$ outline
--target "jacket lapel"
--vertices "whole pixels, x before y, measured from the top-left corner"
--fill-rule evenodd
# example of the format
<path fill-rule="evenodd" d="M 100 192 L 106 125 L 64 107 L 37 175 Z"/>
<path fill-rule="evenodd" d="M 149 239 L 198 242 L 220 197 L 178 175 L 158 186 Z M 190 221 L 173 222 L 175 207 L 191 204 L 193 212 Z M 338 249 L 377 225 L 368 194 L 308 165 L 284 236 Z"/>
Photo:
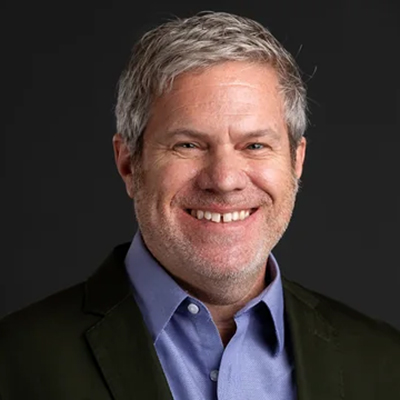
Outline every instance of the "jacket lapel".
<path fill-rule="evenodd" d="M 335 400 L 344 399 L 343 381 L 341 363 L 341 355 L 338 340 L 338 334 L 334 328 L 318 311 L 319 300 L 309 292 L 299 286 L 288 281 L 284 280 L 286 316 L 289 328 L 294 358 L 298 400 Z"/>
<path fill-rule="evenodd" d="M 86 338 L 101 371 L 115 400 L 145 400 L 149 399 L 162 400 L 172 400 L 171 394 L 151 339 L 148 333 L 140 312 L 131 293 L 130 283 L 125 271 L 123 262 L 128 244 L 116 248 L 100 268 L 86 283 L 86 291 L 84 311 L 101 316 L 101 320 L 86 332 Z"/>

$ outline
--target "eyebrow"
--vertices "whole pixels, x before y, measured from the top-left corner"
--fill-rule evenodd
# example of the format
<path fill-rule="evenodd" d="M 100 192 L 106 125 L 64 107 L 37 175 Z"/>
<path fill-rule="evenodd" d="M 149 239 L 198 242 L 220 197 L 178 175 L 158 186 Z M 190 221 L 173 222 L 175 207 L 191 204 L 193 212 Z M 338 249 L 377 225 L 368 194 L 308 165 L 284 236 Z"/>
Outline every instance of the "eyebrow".
<path fill-rule="evenodd" d="M 167 131 L 165 135 L 166 139 L 171 139 L 177 136 L 183 136 L 195 138 L 199 140 L 204 140 L 213 136 L 209 134 L 197 130 L 182 128 L 171 130 L 172 131 Z M 249 139 L 256 138 L 269 137 L 275 140 L 280 140 L 281 136 L 278 132 L 272 129 L 266 128 L 268 129 L 263 129 L 240 134 L 240 139 Z"/>

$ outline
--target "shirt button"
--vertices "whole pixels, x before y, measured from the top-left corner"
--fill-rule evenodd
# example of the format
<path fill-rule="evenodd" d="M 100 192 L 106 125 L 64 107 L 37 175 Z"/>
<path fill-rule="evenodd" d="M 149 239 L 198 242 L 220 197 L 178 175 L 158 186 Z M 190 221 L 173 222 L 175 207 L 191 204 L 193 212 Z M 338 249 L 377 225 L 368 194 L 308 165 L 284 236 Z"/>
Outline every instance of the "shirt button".
<path fill-rule="evenodd" d="M 196 304 L 192 303 L 191 302 L 188 306 L 188 309 L 190 313 L 196 315 L 194 314 L 198 314 L 200 310 L 198 306 Z"/>
<path fill-rule="evenodd" d="M 214 382 L 216 382 L 218 380 L 218 376 L 219 372 L 218 370 L 214 370 L 210 372 L 210 379 Z"/>

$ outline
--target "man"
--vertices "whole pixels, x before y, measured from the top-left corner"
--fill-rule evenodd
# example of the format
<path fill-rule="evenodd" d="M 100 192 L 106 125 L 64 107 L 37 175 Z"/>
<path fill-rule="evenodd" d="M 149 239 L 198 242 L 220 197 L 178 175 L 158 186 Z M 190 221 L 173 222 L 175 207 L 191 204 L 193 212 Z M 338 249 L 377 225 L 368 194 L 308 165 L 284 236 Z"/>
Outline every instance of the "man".
<path fill-rule="evenodd" d="M 187 19 L 171 21 L 146 34 L 135 47 L 129 65 L 120 80 L 116 114 L 118 131 L 113 140 L 117 168 L 133 201 L 139 229 L 131 244 L 117 247 L 94 275 L 86 281 L 5 318 L 0 325 L 0 400 L 26 399 L 178 399 L 365 400 L 400 399 L 400 335 L 387 325 L 372 320 L 342 305 L 281 278 L 278 264 L 271 251 L 282 236 L 290 220 L 305 156 L 306 92 L 295 62 L 267 30 L 254 21 L 225 13 L 204 13 Z"/>

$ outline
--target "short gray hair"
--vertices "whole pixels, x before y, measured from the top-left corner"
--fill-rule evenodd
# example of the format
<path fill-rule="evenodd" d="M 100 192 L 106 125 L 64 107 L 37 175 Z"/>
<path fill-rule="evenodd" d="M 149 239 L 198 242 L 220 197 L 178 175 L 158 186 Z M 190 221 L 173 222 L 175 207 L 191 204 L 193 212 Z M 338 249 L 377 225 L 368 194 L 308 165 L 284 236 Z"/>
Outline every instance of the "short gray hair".
<path fill-rule="evenodd" d="M 142 150 L 142 136 L 148 121 L 151 105 L 154 98 L 161 95 L 170 89 L 175 78 L 182 73 L 207 67 L 227 61 L 244 61 L 264 63 L 273 67 L 277 73 L 281 92 L 283 96 L 286 123 L 288 128 L 292 156 L 305 131 L 307 123 L 307 114 L 306 89 L 296 62 L 292 56 L 265 27 L 253 20 L 223 12 L 204 12 L 189 18 L 169 21 L 144 34 L 133 48 L 131 58 L 118 83 L 118 98 L 115 112 L 118 131 L 129 146 L 133 158 L 140 157 Z"/>

